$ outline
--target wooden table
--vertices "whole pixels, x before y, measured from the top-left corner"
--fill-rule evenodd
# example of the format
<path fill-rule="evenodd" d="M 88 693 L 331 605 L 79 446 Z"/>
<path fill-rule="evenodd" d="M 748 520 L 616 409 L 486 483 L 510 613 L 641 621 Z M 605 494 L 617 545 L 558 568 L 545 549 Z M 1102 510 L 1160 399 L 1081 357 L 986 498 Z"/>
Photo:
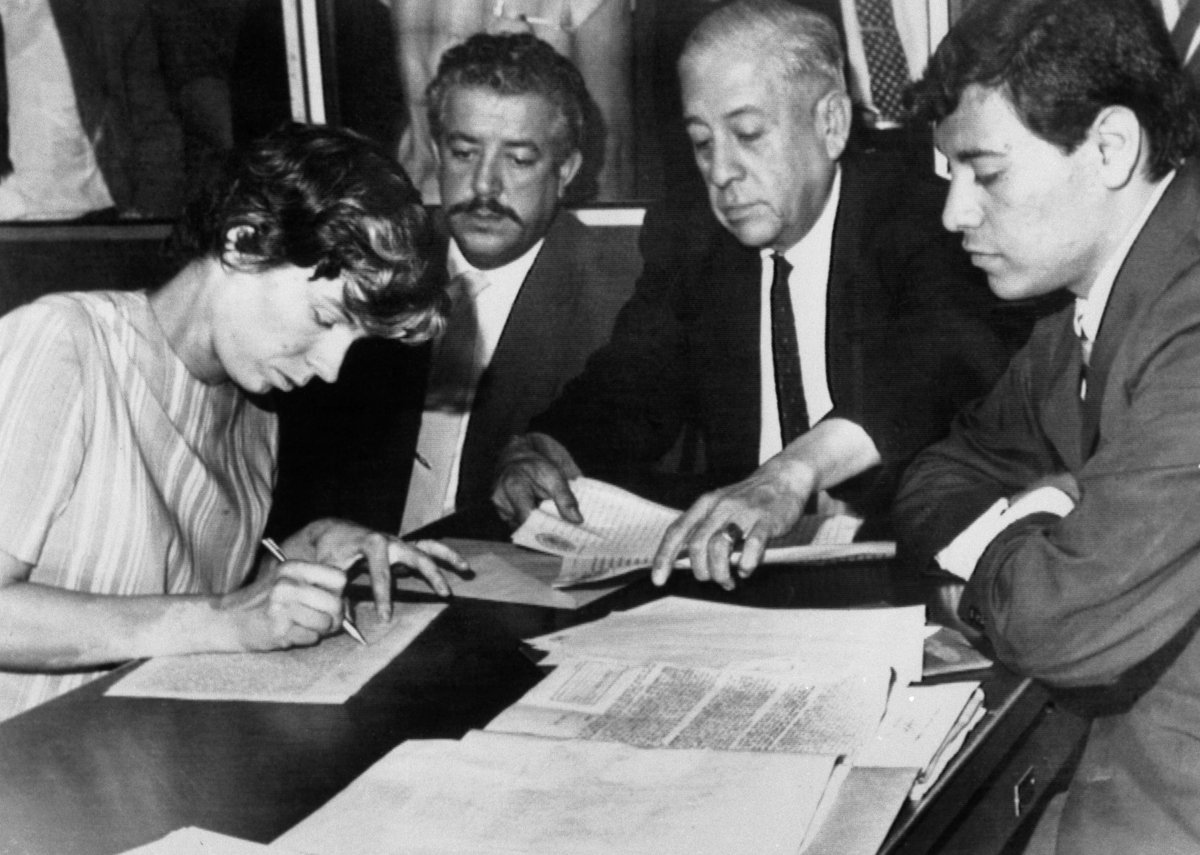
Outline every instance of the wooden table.
<path fill-rule="evenodd" d="M 463 599 L 454 602 L 415 642 L 345 705 L 331 706 L 109 698 L 102 693 L 119 672 L 0 724 L 0 853 L 106 855 L 144 843 L 190 824 L 267 843 L 308 815 L 401 741 L 417 738 L 455 738 L 484 725 L 533 686 L 543 675 L 519 641 L 647 601 L 662 594 L 644 579 L 577 612 Z M 1081 740 L 1084 722 L 1050 705 L 1042 689 L 999 668 L 983 674 L 989 713 L 939 784 L 921 802 L 903 809 L 882 851 L 889 853 L 940 852 L 997 853 Z M 904 577 L 887 562 L 764 570 L 730 594 L 678 574 L 665 593 L 775 608 L 898 605 L 928 602 L 935 613 L 940 592 L 929 580 Z M 495 524 L 470 524 L 468 531 L 496 535 Z"/>

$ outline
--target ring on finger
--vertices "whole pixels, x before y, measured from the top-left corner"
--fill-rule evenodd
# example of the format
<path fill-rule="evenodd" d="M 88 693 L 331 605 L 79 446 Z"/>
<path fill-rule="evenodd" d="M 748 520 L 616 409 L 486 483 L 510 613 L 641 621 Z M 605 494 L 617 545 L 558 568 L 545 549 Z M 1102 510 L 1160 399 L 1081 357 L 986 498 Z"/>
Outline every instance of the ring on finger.
<path fill-rule="evenodd" d="M 727 540 L 731 549 L 740 545 L 743 541 L 745 536 L 742 530 L 736 523 L 730 522 L 725 525 L 718 533 L 719 536 Z"/>

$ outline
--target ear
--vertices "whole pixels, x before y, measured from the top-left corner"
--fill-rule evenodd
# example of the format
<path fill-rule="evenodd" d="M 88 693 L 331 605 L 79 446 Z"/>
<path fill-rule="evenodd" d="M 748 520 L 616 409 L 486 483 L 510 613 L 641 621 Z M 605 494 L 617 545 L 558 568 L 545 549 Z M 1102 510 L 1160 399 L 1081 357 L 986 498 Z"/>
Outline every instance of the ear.
<path fill-rule="evenodd" d="M 559 181 L 558 195 L 561 200 L 567 188 L 578 172 L 582 164 L 582 154 L 577 150 L 575 150 L 558 165 Z"/>
<path fill-rule="evenodd" d="M 845 92 L 838 89 L 831 89 L 819 98 L 814 105 L 814 123 L 818 136 L 822 141 L 826 151 L 832 161 L 840 158 L 846 147 L 850 132 L 852 112 L 851 100 Z"/>
<path fill-rule="evenodd" d="M 239 247 L 239 243 L 244 239 L 254 235 L 254 228 L 248 224 L 244 224 L 230 228 L 226 233 L 223 249 L 223 255 L 226 259 L 230 259 L 235 261 L 245 254 Z"/>
<path fill-rule="evenodd" d="M 1114 190 L 1125 186 L 1138 173 L 1149 153 L 1141 125 L 1135 113 L 1128 107 L 1114 105 L 1102 109 L 1095 118 L 1089 131 L 1089 139 L 1099 153 L 1100 173 L 1105 186 Z"/>

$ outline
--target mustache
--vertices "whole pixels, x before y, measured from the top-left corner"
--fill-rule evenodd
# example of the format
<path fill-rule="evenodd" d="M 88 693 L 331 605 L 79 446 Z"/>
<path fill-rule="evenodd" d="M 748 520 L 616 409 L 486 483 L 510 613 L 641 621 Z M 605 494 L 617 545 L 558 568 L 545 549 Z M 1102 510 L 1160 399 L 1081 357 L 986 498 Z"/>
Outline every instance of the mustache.
<path fill-rule="evenodd" d="M 523 225 L 523 221 L 516 211 L 491 198 L 474 197 L 452 205 L 446 211 L 447 216 L 453 216 L 459 214 L 470 214 L 480 212 L 486 212 L 511 219 L 518 225 Z"/>

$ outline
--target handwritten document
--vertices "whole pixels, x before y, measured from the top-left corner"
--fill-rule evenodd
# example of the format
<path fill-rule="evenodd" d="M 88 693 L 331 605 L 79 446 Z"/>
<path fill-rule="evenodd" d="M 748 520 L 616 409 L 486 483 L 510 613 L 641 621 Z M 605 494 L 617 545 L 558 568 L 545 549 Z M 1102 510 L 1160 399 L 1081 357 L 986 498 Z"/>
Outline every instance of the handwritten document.
<path fill-rule="evenodd" d="M 562 559 L 558 556 L 532 551 L 512 544 L 449 538 L 442 541 L 467 559 L 474 573 L 474 578 L 465 579 L 449 572 L 444 575 L 455 596 L 505 602 L 522 603 L 560 609 L 577 609 L 629 583 L 631 579 L 584 588 L 558 589 L 553 584 L 561 572 Z M 430 589 L 423 579 L 408 575 L 395 577 L 395 588 L 402 590 L 427 593 Z M 369 580 L 360 576 L 355 582 L 368 587 Z"/>
<path fill-rule="evenodd" d="M 765 852 L 797 852 L 833 765 L 833 758 L 796 754 L 765 754 L 730 751 L 646 749 L 615 743 L 548 740 L 526 735 L 472 732 L 460 741 L 410 741 L 400 745 L 319 810 L 274 843 L 304 852 L 350 852 L 360 855 L 429 855 L 480 853 L 536 855 L 760 855 Z"/>
<path fill-rule="evenodd" d="M 355 621 L 369 643 L 364 647 L 343 633 L 328 637 L 315 646 L 260 653 L 208 654 L 158 657 L 147 661 L 109 688 L 106 694 L 114 696 L 308 703 L 343 703 L 409 645 L 444 608 L 444 604 L 399 604 L 390 623 L 379 621 L 373 604 L 358 603 L 355 610 Z"/>
<path fill-rule="evenodd" d="M 883 718 L 891 676 L 886 669 L 846 676 L 836 682 L 813 683 L 795 675 L 751 671 L 682 667 L 661 663 L 634 663 L 580 658 L 560 663 L 553 672 L 490 723 L 486 730 L 525 733 L 552 738 L 622 742 L 634 746 L 803 753 L 838 756 L 850 755 L 865 743 Z"/>
<path fill-rule="evenodd" d="M 649 567 L 668 527 L 681 512 L 649 501 L 613 485 L 587 478 L 571 480 L 584 522 L 580 526 L 561 519 L 552 501 L 544 501 L 513 534 L 513 543 L 563 557 L 562 572 L 554 584 L 564 587 L 612 578 L 638 568 Z M 891 542 L 853 542 L 862 521 L 846 514 L 823 517 L 806 517 L 788 537 L 786 542 L 769 547 L 763 557 L 764 563 L 785 563 L 893 557 L 896 545 Z M 686 567 L 689 561 L 681 556 L 676 566 Z"/>

